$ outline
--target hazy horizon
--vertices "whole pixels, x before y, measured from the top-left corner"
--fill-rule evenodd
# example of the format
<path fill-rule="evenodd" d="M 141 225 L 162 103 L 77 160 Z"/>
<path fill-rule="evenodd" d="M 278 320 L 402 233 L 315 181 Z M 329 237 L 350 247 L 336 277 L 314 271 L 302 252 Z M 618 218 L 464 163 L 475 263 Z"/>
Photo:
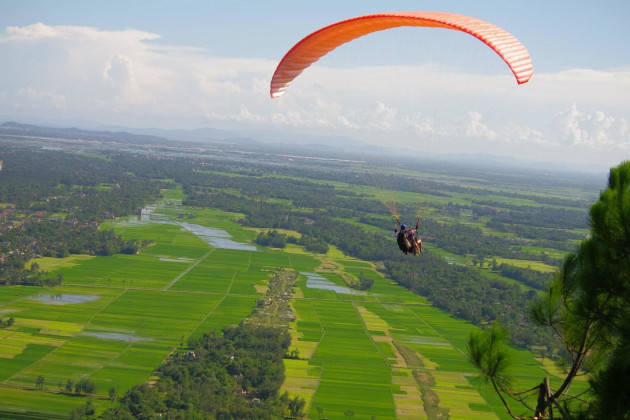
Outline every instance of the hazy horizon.
<path fill-rule="evenodd" d="M 469 2 L 458 0 L 416 2 L 405 0 L 385 7 L 378 1 L 299 3 L 288 6 L 278 1 L 201 2 L 189 0 L 181 2 L 118 1 L 87 3 L 76 1 L 9 0 L 0 3 L 0 55 L 4 58 L 0 73 L 0 120 L 85 128 L 112 127 L 175 129 L 265 130 L 335 138 L 348 138 L 374 145 L 404 151 L 434 155 L 467 154 L 506 156 L 524 160 L 586 168 L 609 168 L 630 157 L 630 44 L 630 28 L 622 22 L 630 12 L 630 3 L 611 0 L 598 3 L 559 1 L 516 1 L 498 6 L 490 1 Z M 319 27 L 352 17 L 391 10 L 437 10 L 470 15 L 490 22 L 512 33 L 528 48 L 535 69 L 531 82 L 518 86 L 504 62 L 484 44 L 468 35 L 442 29 L 404 28 L 372 34 L 338 48 L 306 70 L 291 85 L 282 98 L 269 98 L 269 83 L 276 65 L 290 47 Z"/>

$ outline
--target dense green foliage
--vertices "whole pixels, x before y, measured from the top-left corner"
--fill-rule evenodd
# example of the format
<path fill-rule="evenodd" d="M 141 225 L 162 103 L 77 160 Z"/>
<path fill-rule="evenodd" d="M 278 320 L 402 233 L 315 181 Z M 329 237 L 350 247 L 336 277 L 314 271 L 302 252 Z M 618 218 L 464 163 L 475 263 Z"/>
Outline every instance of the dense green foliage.
<path fill-rule="evenodd" d="M 6 164 L 0 175 L 11 182 L 1 183 L 0 201 L 16 203 L 16 213 L 41 211 L 50 216 L 32 224 L 27 216 L 18 229 L 5 230 L 2 235 L 16 238 L 5 243 L 38 238 L 37 243 L 19 244 L 30 251 L 16 262 L 17 254 L 7 258 L 5 263 L 19 270 L 23 262 L 36 255 L 62 256 L 75 252 L 103 255 L 122 252 L 136 252 L 143 244 L 122 242 L 110 233 L 98 231 L 92 223 L 107 217 L 134 213 L 166 184 L 157 180 L 170 178 L 182 186 L 186 195 L 184 205 L 218 208 L 245 214 L 242 224 L 265 229 L 291 228 L 301 234 L 300 238 L 287 237 L 271 230 L 261 233 L 257 242 L 279 247 L 294 241 L 311 252 L 326 253 L 330 243 L 348 255 L 370 261 L 383 261 L 388 275 L 401 284 L 429 298 L 439 307 L 478 324 L 499 319 L 511 328 L 513 341 L 521 345 L 534 344 L 542 339 L 523 316 L 532 293 L 496 279 L 490 279 L 469 268 L 448 264 L 429 252 L 417 260 L 403 259 L 390 238 L 378 233 L 370 233 L 352 220 L 358 220 L 381 229 L 391 229 L 391 218 L 384 204 L 365 195 L 325 184 L 307 181 L 305 177 L 364 184 L 364 178 L 350 168 L 335 164 L 323 169 L 313 165 L 291 166 L 250 162 L 246 165 L 228 160 L 155 159 L 138 156 L 113 154 L 104 159 L 58 153 L 33 153 L 10 151 L 3 156 Z M 563 210 L 550 206 L 530 207 L 496 203 L 488 198 L 466 206 L 450 202 L 441 207 L 443 215 L 471 212 L 473 218 L 489 218 L 488 224 L 513 233 L 531 229 L 530 222 L 541 236 L 530 241 L 532 245 L 551 245 L 564 250 L 575 236 L 555 227 L 546 228 L 556 218 L 564 220 L 568 227 L 582 227 L 585 218 L 581 202 L 565 199 L 551 200 L 537 195 L 479 189 L 403 176 L 383 175 L 384 184 L 396 185 L 399 190 L 423 193 L 438 197 L 448 197 L 450 193 L 500 196 L 568 207 Z M 456 222 L 440 222 L 424 217 L 419 232 L 421 237 L 431 238 L 431 245 L 455 254 L 540 260 L 553 264 L 558 263 L 545 254 L 537 254 L 521 249 L 523 239 L 488 235 L 479 228 Z M 502 265 L 498 273 L 536 289 L 544 288 L 547 276 Z M 26 159 L 40 163 L 46 174 L 26 170 Z M 403 216 L 414 212 L 409 205 L 400 205 Z"/>
<path fill-rule="evenodd" d="M 286 324 L 282 320 L 284 312 L 289 311 L 286 295 L 290 291 L 296 276 L 281 269 L 269 282 L 266 307 L 255 308 L 250 316 L 237 326 L 224 326 L 220 335 L 215 332 L 205 333 L 198 339 L 191 338 L 188 342 L 189 348 L 175 353 L 158 369 L 159 379 L 153 388 L 144 384 L 133 387 L 123 397 L 120 405 L 104 412 L 103 419 L 133 418 L 148 419 L 159 416 L 171 419 L 275 419 L 289 416 L 293 418 L 301 416 L 305 401 L 298 397 L 289 398 L 288 393 L 279 394 L 279 390 L 285 378 L 283 358 L 286 357 L 291 340 Z"/>
<path fill-rule="evenodd" d="M 107 411 L 102 418 L 127 418 L 150 419 L 160 412 L 165 418 L 178 419 L 229 419 L 233 418 L 250 419 L 269 419 L 280 418 L 288 408 L 288 396 L 280 395 L 278 391 L 284 379 L 284 366 L 282 360 L 290 343 L 290 338 L 286 332 L 272 327 L 242 325 L 223 328 L 222 335 L 211 333 L 189 343 L 191 351 L 176 354 L 159 369 L 160 379 L 154 388 L 144 384 L 133 387 L 122 399 L 120 406 Z"/>
<path fill-rule="evenodd" d="M 564 346 L 566 363 L 566 375 L 561 385 L 552 390 L 547 379 L 540 383 L 538 403 L 533 413 L 536 418 L 554 418 L 554 409 L 561 413 L 562 418 L 609 419 L 627 419 L 630 412 L 630 393 L 626 385 L 630 378 L 630 272 L 630 161 L 610 170 L 608 188 L 600 194 L 600 199 L 590 207 L 591 236 L 581 242 L 577 251 L 566 256 L 563 266 L 549 286 L 545 295 L 537 296 L 531 310 L 532 318 L 542 326 L 553 332 Z M 508 370 L 506 357 L 496 369 L 489 369 L 484 361 L 493 349 L 498 349 L 504 339 L 495 335 L 496 330 L 488 330 L 483 333 L 470 335 L 469 354 L 480 368 L 485 379 L 491 381 L 503 401 L 503 394 L 513 394 L 508 386 L 501 386 L 502 377 L 499 372 Z M 577 399 L 567 393 L 575 379 L 579 374 L 590 374 L 590 389 Z M 492 346 L 486 344 L 493 340 L 497 343 Z"/>
<path fill-rule="evenodd" d="M 11 317 L 6 321 L 0 319 L 0 328 L 9 327 L 13 325 L 15 320 L 13 319 L 15 318 Z"/>
<path fill-rule="evenodd" d="M 500 397 L 503 404 L 512 417 L 515 417 L 506 401 L 503 397 L 503 394 L 512 394 L 513 383 L 514 379 L 510 371 L 513 349 L 506 344 L 506 332 L 498 323 L 494 323 L 490 329 L 484 332 L 474 332 L 470 335 L 467 343 L 467 347 L 471 360 L 481 373 L 480 375 L 483 380 L 491 383 L 495 391 Z"/>
<path fill-rule="evenodd" d="M 159 196 L 161 187 L 181 187 L 185 195 L 183 205 L 221 209 L 239 214 L 239 224 L 262 229 L 256 240 L 259 244 L 279 248 L 293 242 L 314 253 L 324 254 L 333 246 L 350 256 L 375 263 L 389 279 L 425 297 L 440 308 L 478 325 L 500 321 L 510 329 L 512 341 L 522 346 L 554 344 L 548 351 L 552 354 L 560 347 L 532 323 L 527 310 L 538 291 L 546 288 L 550 275 L 508 264 L 495 265 L 484 270 L 468 265 L 449 263 L 431 250 L 438 249 L 463 258 L 475 257 L 476 261 L 496 257 L 559 264 L 558 252 L 552 255 L 535 247 L 557 250 L 575 250 L 576 231 L 586 227 L 586 211 L 583 201 L 451 184 L 392 174 L 382 176 L 400 191 L 427 195 L 433 217 L 423 217 L 419 232 L 428 251 L 416 259 L 402 256 L 391 233 L 394 221 L 385 205 L 366 192 L 371 188 L 355 170 L 342 163 L 292 164 L 238 159 L 159 157 L 115 153 L 98 157 L 50 152 L 1 151 L 0 157 L 6 164 L 0 174 L 1 242 L 5 270 L 0 278 L 46 279 L 37 269 L 24 270 L 24 263 L 35 256 L 65 256 L 72 252 L 103 256 L 121 252 L 134 253 L 144 244 L 123 240 L 111 231 L 97 229 L 100 221 L 133 213 Z M 121 398 L 124 404 L 107 415 L 142 417 L 151 413 L 166 413 L 173 418 L 238 417 L 259 419 L 262 412 L 273 417 L 299 412 L 299 402 L 277 393 L 282 373 L 277 363 L 285 354 L 286 333 L 243 325 L 223 329 L 223 336 L 209 334 L 190 343 L 194 359 L 182 353 L 159 368 L 162 379 L 156 387 L 138 386 Z M 402 220 L 415 220 L 415 205 L 401 202 Z M 356 287 L 368 291 L 375 281 L 360 274 Z M 463 205 L 460 195 L 486 196 Z M 509 203 L 510 199 L 534 202 L 541 206 Z M 269 349 L 268 360 L 259 363 L 250 359 L 258 358 Z M 280 234 L 277 229 L 288 229 L 298 233 Z"/>
<path fill-rule="evenodd" d="M 155 199 L 159 192 L 160 182 L 120 168 L 113 160 L 101 159 L 50 152 L 5 151 L 0 153 L 0 159 L 6 162 L 0 175 L 0 203 L 8 203 L 1 207 L 0 222 L 0 283 L 9 284 L 54 285 L 61 283 L 59 278 L 48 278 L 41 273 L 22 270 L 26 262 L 37 256 L 65 257 L 70 254 L 110 255 L 117 253 L 136 254 L 144 244 L 134 240 L 124 240 L 112 232 L 98 229 L 99 223 L 106 219 L 136 213 L 145 203 Z"/>
<path fill-rule="evenodd" d="M 260 232 L 256 239 L 256 243 L 260 244 L 260 245 L 278 248 L 285 248 L 287 243 L 287 234 L 281 234 L 276 230 L 271 230 L 273 231 Z"/>
<path fill-rule="evenodd" d="M 553 278 L 553 273 L 544 273 L 528 268 L 517 267 L 509 264 L 503 263 L 495 268 L 502 276 L 516 280 L 523 284 L 539 290 L 543 290 L 546 288 Z"/>
<path fill-rule="evenodd" d="M 583 242 L 576 254 L 579 264 L 576 288 L 579 307 L 585 308 L 595 320 L 596 334 L 600 334 L 607 340 L 598 350 L 606 355 L 603 361 L 603 368 L 595 376 L 592 382 L 595 396 L 594 410 L 589 410 L 588 417 L 594 418 L 627 419 L 630 414 L 630 391 L 627 385 L 630 380 L 630 160 L 610 170 L 608 188 L 600 194 L 600 199 L 590 208 L 590 216 L 592 236 Z"/>
<path fill-rule="evenodd" d="M 2 151 L 0 157 L 5 163 L 0 174 L 0 202 L 14 204 L 17 214 L 26 211 L 44 211 L 48 213 L 58 213 L 67 220 L 78 224 L 82 224 L 119 216 L 132 214 L 142 207 L 147 201 L 152 200 L 158 195 L 160 186 L 165 184 L 150 175 L 145 174 L 142 168 L 127 167 L 116 159 L 100 159 L 92 157 L 53 152 L 15 151 Z"/>
<path fill-rule="evenodd" d="M 429 299 L 440 308 L 479 325 L 485 322 L 500 320 L 510 327 L 514 342 L 522 346 L 537 345 L 548 340 L 547 336 L 533 327 L 525 315 L 530 301 L 537 294 L 533 291 L 523 292 L 519 286 L 496 280 L 488 280 L 481 274 L 469 268 L 449 264 L 434 254 L 427 253 L 420 259 L 403 258 L 392 239 L 376 233 L 369 233 L 353 224 L 333 219 L 329 215 L 334 209 L 313 213 L 307 216 L 302 214 L 292 215 L 289 209 L 276 204 L 269 205 L 263 202 L 248 204 L 248 199 L 241 199 L 243 203 L 242 210 L 248 217 L 243 223 L 261 227 L 265 225 L 264 220 L 277 221 L 277 227 L 295 229 L 305 236 L 314 237 L 336 246 L 348 255 L 368 261 L 384 261 L 387 274 L 398 283 Z M 426 220 L 421 229 L 421 233 L 434 229 L 438 246 L 449 249 L 458 254 L 474 252 L 490 255 L 529 255 L 510 250 L 508 241 L 483 235 L 479 229 L 456 224 L 442 225 Z M 222 209 L 223 204 L 218 195 L 208 193 L 207 200 Z M 261 220 L 262 226 L 258 225 L 260 219 L 257 215 L 263 213 L 269 217 Z M 534 282 L 524 274 L 523 282 L 527 284 Z M 542 289 L 543 278 L 534 285 Z M 248 186 L 257 186 L 254 179 L 249 181 Z M 249 218 L 250 207 L 255 214 L 254 218 Z M 203 195 L 197 195 L 197 203 L 201 202 Z"/>
<path fill-rule="evenodd" d="M 178 176 L 172 176 L 183 184 L 187 197 L 183 203 L 188 205 L 213 207 L 245 213 L 242 224 L 262 228 L 282 228 L 295 230 L 302 234 L 302 244 L 313 252 L 322 252 L 304 242 L 307 237 L 336 246 L 346 254 L 363 260 L 384 262 L 386 274 L 400 284 L 428 298 L 438 307 L 479 325 L 496 320 L 502 321 L 510 329 L 513 342 L 521 346 L 545 345 L 550 354 L 558 352 L 557 344 L 532 324 L 527 315 L 529 303 L 536 294 L 501 280 L 491 279 L 469 268 L 450 264 L 429 252 L 417 260 L 406 259 L 401 256 L 391 239 L 376 233 L 371 233 L 349 221 L 354 218 L 382 228 L 388 228 L 388 211 L 380 201 L 367 199 L 359 194 L 304 180 L 259 176 L 230 176 L 214 173 L 208 177 L 199 172 L 184 174 L 180 166 Z M 535 254 L 521 249 L 522 240 L 488 235 L 479 228 L 459 223 L 443 223 L 424 217 L 419 230 L 420 236 L 433 238 L 433 245 L 457 255 L 475 254 L 481 257 L 492 256 L 544 261 L 553 264 L 560 263 L 545 254 Z M 541 291 L 549 280 L 547 275 L 505 266 L 498 271 L 504 271 L 506 276 Z M 438 189 L 441 184 L 391 176 L 387 182 L 401 189 L 426 192 L 439 196 L 449 196 Z M 554 217 L 565 217 L 572 226 L 585 226 L 585 212 L 575 209 L 566 214 L 552 208 L 536 208 L 537 226 Z M 504 221 L 509 219 L 514 227 L 530 221 L 522 215 L 532 209 L 517 206 L 515 211 L 489 211 Z M 356 182 L 362 178 L 352 177 L 344 170 L 323 172 L 311 168 L 305 171 L 312 177 Z M 274 167 L 273 171 L 288 175 L 296 172 L 286 167 Z M 443 184 L 444 191 L 464 191 L 461 187 Z M 218 171 L 230 166 L 228 163 L 211 162 Z M 487 206 L 475 206 L 474 210 L 487 217 Z M 459 213 L 462 208 L 448 204 L 445 210 L 451 209 Z M 539 197 L 520 194 L 515 198 L 533 198 L 541 202 Z M 564 241 L 558 248 L 568 248 L 567 237 L 558 238 Z M 386 218 L 366 218 L 368 214 L 382 215 Z M 544 239 L 538 244 L 550 245 L 550 239 Z M 410 214 L 412 210 L 402 207 L 403 214 Z M 552 204 L 570 204 L 567 199 Z M 550 235 L 559 229 L 547 229 Z M 515 214 L 513 221 L 508 215 Z M 515 194 L 505 193 L 509 198 Z M 572 202 L 579 207 L 584 204 Z"/>

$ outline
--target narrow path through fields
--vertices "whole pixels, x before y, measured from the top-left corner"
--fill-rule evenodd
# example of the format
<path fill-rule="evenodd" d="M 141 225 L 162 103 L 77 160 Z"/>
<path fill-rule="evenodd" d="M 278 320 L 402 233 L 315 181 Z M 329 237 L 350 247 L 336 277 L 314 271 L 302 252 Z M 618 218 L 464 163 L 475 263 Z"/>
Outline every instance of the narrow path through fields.
<path fill-rule="evenodd" d="M 83 326 L 82 330 L 93 321 L 96 316 L 98 315 L 110 305 L 115 301 L 120 298 L 123 294 L 127 292 L 128 289 L 123 289 L 121 292 L 108 303 L 104 305 L 90 317 L 90 318 Z"/>
<path fill-rule="evenodd" d="M 214 252 L 216 248 L 213 248 L 210 250 L 200 258 L 187 268 L 162 289 L 162 291 L 166 291 L 181 278 L 200 263 L 206 259 L 210 254 Z"/>

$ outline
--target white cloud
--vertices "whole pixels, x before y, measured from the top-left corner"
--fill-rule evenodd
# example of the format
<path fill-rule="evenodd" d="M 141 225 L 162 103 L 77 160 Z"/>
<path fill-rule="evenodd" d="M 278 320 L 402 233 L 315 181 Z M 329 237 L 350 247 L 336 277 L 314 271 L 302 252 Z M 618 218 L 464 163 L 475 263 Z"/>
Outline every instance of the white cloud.
<path fill-rule="evenodd" d="M 128 56 L 122 54 L 118 54 L 106 63 L 102 76 L 109 84 L 115 96 L 118 103 L 130 104 L 136 103 L 141 101 L 140 90 L 134 69 L 133 62 Z"/>
<path fill-rule="evenodd" d="M 588 149 L 610 150 L 617 148 L 625 150 L 630 149 L 630 131 L 628 128 L 628 121 L 624 118 L 618 119 L 605 115 L 601 110 L 590 114 L 579 111 L 575 103 L 569 109 L 557 115 L 556 126 L 555 132 L 558 134 L 558 141 L 562 144 L 582 147 Z"/>
<path fill-rule="evenodd" d="M 518 145 L 536 144 L 539 145 L 550 145 L 553 143 L 541 131 L 530 127 L 526 127 L 515 123 L 509 123 L 506 127 L 503 137 L 505 141 Z"/>
<path fill-rule="evenodd" d="M 150 119 L 156 127 L 164 124 L 177 125 L 177 119 L 203 118 L 262 121 L 264 117 L 253 118 L 255 105 L 249 104 L 252 90 L 260 89 L 261 81 L 271 72 L 273 63 L 262 60 L 228 59 L 212 57 L 205 51 L 196 48 L 164 46 L 149 41 L 160 40 L 160 35 L 134 30 L 104 31 L 95 28 L 66 26 L 49 26 L 40 23 L 19 28 L 10 26 L 0 38 L 0 53 L 10 65 L 0 67 L 0 95 L 10 99 L 0 104 L 0 112 L 13 116 L 18 108 L 24 113 L 36 109 L 40 110 L 52 101 L 49 118 L 67 118 L 71 117 L 105 123 L 134 125 L 134 118 L 143 117 L 143 125 Z M 27 88 L 35 92 L 47 92 L 39 96 L 25 94 Z M 242 109 L 252 109 L 250 115 Z"/>
<path fill-rule="evenodd" d="M 137 30 L 129 29 L 121 31 L 105 31 L 90 27 L 76 26 L 49 26 L 40 22 L 35 24 L 22 27 L 11 26 L 6 28 L 4 36 L 0 36 L 0 43 L 20 42 L 28 42 L 39 41 L 43 39 L 59 39 L 61 40 L 81 42 L 98 40 L 108 42 L 113 40 L 127 42 L 130 40 L 140 41 L 147 40 L 155 40 L 161 38 L 159 35 Z"/>
<path fill-rule="evenodd" d="M 64 109 L 66 105 L 66 101 L 67 99 L 65 95 L 59 94 L 44 91 L 36 90 L 30 86 L 25 87 L 18 90 L 18 95 L 23 98 L 29 101 L 38 104 L 41 108 L 51 107 L 57 109 Z"/>
<path fill-rule="evenodd" d="M 628 99 L 630 95 L 630 67 L 610 70 L 571 69 L 553 74 L 536 73 L 529 84 L 517 86 L 511 74 L 503 68 L 496 74 L 471 74 L 442 67 L 435 63 L 422 65 L 349 68 L 334 68 L 318 62 L 292 83 L 283 97 L 271 100 L 269 96 L 269 81 L 277 63 L 273 60 L 217 57 L 202 49 L 164 45 L 160 35 L 132 29 L 112 31 L 76 26 L 52 26 L 39 23 L 22 27 L 8 27 L 0 37 L 0 56 L 4 58 L 0 71 L 0 115 L 44 116 L 48 119 L 75 119 L 111 124 L 173 128 L 196 128 L 202 126 L 225 128 L 255 127 L 300 130 L 315 134 L 344 135 L 374 143 L 409 145 L 431 151 L 492 152 L 499 146 L 507 153 L 537 155 L 542 150 L 562 152 L 586 160 L 590 159 L 589 151 L 596 150 L 613 157 L 630 151 Z"/>
<path fill-rule="evenodd" d="M 400 119 L 401 125 L 408 127 L 413 133 L 418 134 L 435 134 L 436 132 L 435 121 L 430 117 L 425 116 L 421 113 L 417 112 L 415 113 L 402 115 Z"/>
<path fill-rule="evenodd" d="M 475 138 L 480 140 L 491 141 L 497 139 L 497 134 L 484 123 L 482 121 L 483 117 L 479 112 L 471 111 L 458 119 L 459 125 L 457 130 L 460 137 L 467 138 Z"/>

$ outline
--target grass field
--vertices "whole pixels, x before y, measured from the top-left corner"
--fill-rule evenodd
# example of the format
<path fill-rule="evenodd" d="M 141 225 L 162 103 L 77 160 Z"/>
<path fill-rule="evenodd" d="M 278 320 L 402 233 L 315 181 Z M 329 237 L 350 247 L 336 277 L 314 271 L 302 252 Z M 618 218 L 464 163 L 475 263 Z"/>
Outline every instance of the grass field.
<path fill-rule="evenodd" d="M 296 321 L 291 322 L 292 348 L 299 350 L 300 360 L 285 359 L 287 377 L 283 388 L 306 399 L 308 418 L 343 418 L 352 413 L 352 419 L 405 419 L 426 418 L 427 403 L 447 411 L 451 419 L 507 418 L 495 394 L 474 381 L 475 371 L 464 354 L 466 338 L 474 327 L 434 308 L 423 299 L 383 278 L 372 264 L 347 257 L 333 246 L 326 255 L 316 258 L 294 244 L 283 250 L 258 248 L 253 251 L 214 248 L 175 223 L 181 208 L 165 208 L 162 213 L 171 216 L 173 223 L 149 223 L 133 219 L 105 224 L 126 238 L 149 239 L 153 243 L 138 255 L 117 255 L 109 257 L 71 256 L 65 259 L 42 258 L 36 261 L 46 271 L 63 274 L 63 285 L 52 289 L 29 287 L 0 288 L 0 314 L 15 317 L 14 325 L 0 331 L 0 416 L 6 411 L 39 412 L 43 415 L 66 417 L 71 409 L 85 403 L 86 397 L 69 396 L 60 391 L 67 381 L 88 378 L 96 384 L 95 408 L 101 411 L 112 405 L 106 398 L 111 387 L 121 395 L 133 385 L 148 381 L 164 358 L 176 347 L 185 346 L 188 339 L 242 321 L 263 294 L 270 274 L 279 267 L 300 271 L 292 303 Z M 236 242 L 248 242 L 257 236 L 255 230 L 241 228 L 235 221 L 238 215 L 214 210 L 184 209 L 195 217 L 187 222 L 226 230 Z M 555 371 L 545 369 L 532 353 L 519 351 L 518 388 L 530 388 Z M 376 281 L 370 292 L 352 293 L 344 280 L 362 275 Z M 305 273 L 313 273 L 339 289 L 312 288 Z M 45 377 L 44 389 L 34 389 L 39 376 Z M 175 202 L 182 197 L 178 192 L 170 192 L 167 199 Z M 429 394 L 439 399 L 427 402 Z"/>
<path fill-rule="evenodd" d="M 359 272 L 376 280 L 370 296 L 346 295 L 328 290 L 311 290 L 303 278 L 298 283 L 299 289 L 293 303 L 296 319 L 292 326 L 293 348 L 297 349 L 303 360 L 286 360 L 287 378 L 284 388 L 307 399 L 309 418 L 342 418 L 352 412 L 354 418 L 402 419 L 426 418 L 422 387 L 413 377 L 420 375 L 432 379 L 430 390 L 439 397 L 437 407 L 447 410 L 451 418 L 479 419 L 508 418 L 496 395 L 474 380 L 476 373 L 464 353 L 468 335 L 475 327 L 427 305 L 424 299 L 407 292 L 380 276 L 371 265 L 364 262 L 336 260 L 329 257 L 324 265 L 331 270 L 331 266 L 357 276 Z M 532 353 L 522 351 L 515 353 L 519 360 L 519 370 L 516 374 L 519 389 L 531 388 L 548 375 Z M 416 365 L 408 365 L 409 361 L 400 353 L 399 348 L 405 348 L 420 361 Z M 331 276 L 325 276 L 337 284 Z"/>
<path fill-rule="evenodd" d="M 155 223 L 136 223 L 132 220 L 108 225 L 126 238 L 151 239 L 153 244 L 138 255 L 116 255 L 109 257 L 71 256 L 65 259 L 42 258 L 37 260 L 39 266 L 52 274 L 63 273 L 63 285 L 52 289 L 32 287 L 0 288 L 0 312 L 16 319 L 13 325 L 0 331 L 0 411 L 39 411 L 44 415 L 59 415 L 66 419 L 70 410 L 85 403 L 85 397 L 69 396 L 60 392 L 67 381 L 88 378 L 95 383 L 97 396 L 106 397 L 109 389 L 114 388 L 120 396 L 132 386 L 147 381 L 169 352 L 187 342 L 188 338 L 238 323 L 250 313 L 260 293 L 255 286 L 265 285 L 271 270 L 278 266 L 291 266 L 289 255 L 276 251 L 239 251 L 216 249 L 175 224 Z M 217 225 L 234 231 L 233 215 L 204 211 L 206 225 L 216 220 Z M 305 255 L 296 257 L 294 264 L 305 269 L 313 269 L 316 264 L 311 257 Z M 95 398 L 97 409 L 106 409 L 110 403 Z M 45 377 L 43 390 L 35 390 L 37 377 Z M 247 239 L 252 234 L 244 231 L 233 236 Z"/>

